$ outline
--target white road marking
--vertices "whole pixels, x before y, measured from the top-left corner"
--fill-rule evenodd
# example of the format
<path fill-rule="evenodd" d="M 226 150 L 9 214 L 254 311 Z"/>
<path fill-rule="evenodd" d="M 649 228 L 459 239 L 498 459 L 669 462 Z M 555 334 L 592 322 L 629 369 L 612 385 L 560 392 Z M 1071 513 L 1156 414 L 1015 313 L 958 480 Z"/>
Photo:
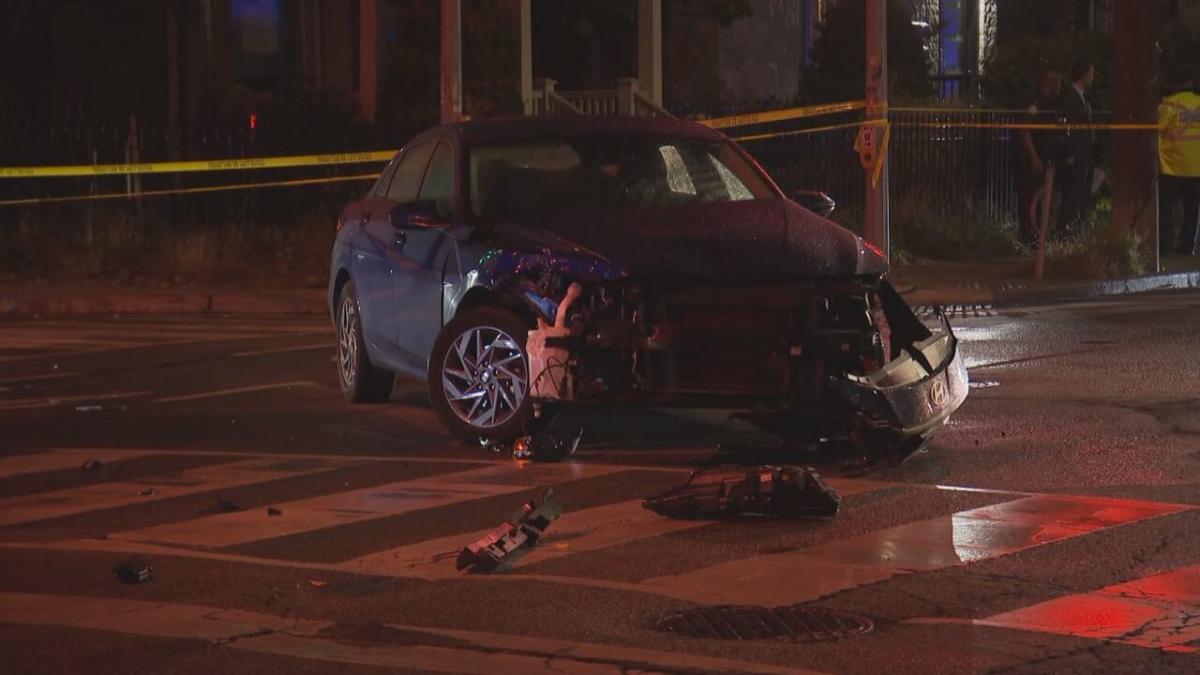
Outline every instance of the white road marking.
<path fill-rule="evenodd" d="M 170 403 L 190 401 L 233 395 L 278 389 L 287 389 L 303 387 L 317 387 L 316 383 L 309 381 L 291 381 L 277 383 L 236 388 L 155 399 L 155 403 Z"/>
<path fill-rule="evenodd" d="M 317 637 L 332 622 L 300 619 L 217 607 L 83 596 L 0 592 L 0 623 L 59 626 L 163 638 L 204 640 L 226 648 L 334 663 L 370 665 L 437 672 L 506 675 L 577 673 L 626 673 L 632 668 L 642 671 L 690 671 L 733 672 L 770 675 L 819 675 L 813 671 L 712 657 L 610 645 L 592 644 L 545 638 L 399 625 L 388 625 L 400 635 L 426 634 L 431 642 L 456 644 L 455 648 L 425 644 L 363 645 Z"/>
<path fill-rule="evenodd" d="M 106 401 L 134 398 L 151 395 L 151 391 L 137 391 L 133 392 L 118 392 L 103 394 L 14 399 L 0 399 L 0 411 L 15 411 L 57 407 L 62 405 L 74 403 Z"/>
<path fill-rule="evenodd" d="M 491 466 L 326 495 L 273 505 L 283 513 L 278 516 L 267 516 L 261 509 L 213 515 L 189 521 L 169 523 L 144 529 L 111 534 L 110 538 L 151 543 L 181 544 L 198 547 L 218 548 L 305 532 L 522 491 L 544 484 L 609 474 L 617 470 L 578 464 L 541 464 L 538 471 L 527 471 L 512 464 Z"/>
<path fill-rule="evenodd" d="M 304 351 L 311 351 L 327 349 L 333 349 L 334 345 L 331 343 L 322 343 L 320 344 L 315 344 L 284 348 L 265 350 L 238 352 L 231 355 L 233 357 L 238 358 L 280 354 Z"/>
<path fill-rule="evenodd" d="M 63 372 L 59 373 L 55 373 L 36 375 L 32 375 L 0 379 L 0 384 L 8 384 L 17 383 L 59 379 L 77 376 L 81 373 L 73 372 Z"/>
<path fill-rule="evenodd" d="M 1085 535 L 1095 531 L 1186 510 L 1186 506 L 1090 497 L 1034 496 L 894 527 L 791 552 L 736 560 L 679 574 L 654 578 L 644 582 L 647 591 L 700 602 L 738 604 L 786 605 L 810 601 L 832 593 L 908 573 L 941 569 L 1018 552 L 1035 546 Z"/>
<path fill-rule="evenodd" d="M 1194 618 L 1200 610 L 1200 566 L 1191 566 L 1105 587 L 1094 591 L 1064 596 L 983 619 L 947 619 L 941 618 L 913 619 L 906 622 L 916 624 L 950 624 L 984 626 L 1088 638 L 1180 653 L 1196 653 L 1200 650 L 1188 644 L 1200 643 L 1200 625 Z"/>
<path fill-rule="evenodd" d="M 122 450 L 112 450 L 99 449 L 59 452 L 54 451 L 0 456 L 0 479 L 20 475 L 31 474 L 76 468 L 83 470 L 83 465 L 88 459 L 95 458 L 105 463 L 154 454 L 154 451 Z"/>
<path fill-rule="evenodd" d="M 56 491 L 0 499 L 0 527 L 83 513 L 108 508 L 148 502 L 189 494 L 265 482 L 272 480 L 332 470 L 339 467 L 338 463 L 313 461 L 306 466 L 286 467 L 286 460 L 278 458 L 246 460 L 189 469 L 172 475 L 149 476 L 132 481 L 99 483 Z M 151 488 L 154 494 L 138 494 L 147 493 Z"/>
<path fill-rule="evenodd" d="M 27 625 L 49 625 L 116 632 L 151 637 L 193 639 L 220 642 L 250 637 L 268 631 L 277 631 L 294 635 L 314 635 L 331 623 L 275 616 L 260 613 L 200 606 L 162 603 L 119 598 L 101 598 L 80 596 L 0 592 L 0 622 Z"/>

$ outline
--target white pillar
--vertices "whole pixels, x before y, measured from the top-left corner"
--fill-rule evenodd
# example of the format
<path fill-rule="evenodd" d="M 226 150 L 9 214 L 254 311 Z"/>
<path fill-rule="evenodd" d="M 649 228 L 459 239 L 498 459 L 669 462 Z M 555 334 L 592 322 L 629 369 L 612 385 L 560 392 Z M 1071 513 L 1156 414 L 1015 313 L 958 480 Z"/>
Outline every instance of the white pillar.
<path fill-rule="evenodd" d="M 662 0 L 638 0 L 638 70 L 637 77 L 642 93 L 658 106 L 662 106 Z"/>
<path fill-rule="evenodd" d="M 441 120 L 443 124 L 458 123 L 462 118 L 461 47 L 461 0 L 441 0 L 441 76 L 440 80 Z"/>
<path fill-rule="evenodd" d="M 520 43 L 520 93 L 523 104 L 524 114 L 529 115 L 533 114 L 532 38 L 531 0 L 520 0 L 519 19 Z"/>

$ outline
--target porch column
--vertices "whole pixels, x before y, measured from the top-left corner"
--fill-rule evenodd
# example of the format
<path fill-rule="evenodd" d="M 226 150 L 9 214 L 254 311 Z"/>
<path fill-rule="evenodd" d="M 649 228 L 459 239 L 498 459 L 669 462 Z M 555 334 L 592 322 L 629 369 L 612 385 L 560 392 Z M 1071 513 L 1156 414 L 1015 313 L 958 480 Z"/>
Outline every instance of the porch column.
<path fill-rule="evenodd" d="M 444 125 L 461 121 L 462 113 L 461 50 L 461 0 L 441 0 L 441 75 L 440 79 L 441 121 Z"/>
<path fill-rule="evenodd" d="M 638 0 L 638 68 L 637 79 L 641 88 L 641 93 L 649 98 L 655 105 L 662 106 L 662 0 Z"/>
<path fill-rule="evenodd" d="M 531 0 L 520 0 L 519 18 L 520 72 L 520 93 L 523 106 L 524 114 L 529 115 L 534 114 L 533 103 L 532 43 Z"/>

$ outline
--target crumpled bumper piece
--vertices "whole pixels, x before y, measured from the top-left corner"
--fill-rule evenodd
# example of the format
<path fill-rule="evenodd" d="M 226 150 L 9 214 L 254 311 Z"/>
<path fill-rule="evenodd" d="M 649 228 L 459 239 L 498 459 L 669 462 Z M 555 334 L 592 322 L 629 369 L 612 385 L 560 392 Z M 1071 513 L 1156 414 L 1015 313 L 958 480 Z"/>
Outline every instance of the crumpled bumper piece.
<path fill-rule="evenodd" d="M 870 450 L 898 461 L 920 450 L 964 401 L 969 391 L 967 370 L 957 348 L 958 341 L 944 314 L 940 314 L 943 330 L 904 349 L 902 354 L 878 370 L 863 377 L 852 376 L 831 381 L 833 389 L 855 412 L 855 431 Z"/>
<path fill-rule="evenodd" d="M 792 466 L 763 465 L 756 467 L 725 466 L 693 471 L 687 482 L 643 503 L 643 507 L 667 517 L 686 519 L 706 519 L 743 516 L 760 516 L 784 518 L 831 518 L 837 514 L 841 503 L 841 497 L 811 469 Z"/>

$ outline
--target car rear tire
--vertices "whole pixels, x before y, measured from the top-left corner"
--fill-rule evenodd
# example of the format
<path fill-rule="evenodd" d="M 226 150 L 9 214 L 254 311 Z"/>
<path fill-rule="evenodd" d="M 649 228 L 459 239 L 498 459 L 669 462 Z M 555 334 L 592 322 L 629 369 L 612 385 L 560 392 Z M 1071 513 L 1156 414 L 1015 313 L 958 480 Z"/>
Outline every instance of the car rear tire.
<path fill-rule="evenodd" d="M 525 347 L 529 324 L 515 313 L 499 307 L 477 307 L 466 310 L 448 323 L 437 337 L 430 359 L 428 381 L 432 406 L 448 429 L 466 441 L 477 441 L 481 438 L 504 442 L 532 433 L 540 426 L 534 418 L 532 401 L 528 395 L 528 360 Z"/>
<path fill-rule="evenodd" d="M 353 403 L 380 403 L 389 400 L 395 379 L 394 373 L 374 366 L 369 360 L 363 339 L 359 308 L 353 282 L 346 282 L 339 295 L 335 323 L 337 342 L 337 366 L 339 383 L 346 400 Z"/>

